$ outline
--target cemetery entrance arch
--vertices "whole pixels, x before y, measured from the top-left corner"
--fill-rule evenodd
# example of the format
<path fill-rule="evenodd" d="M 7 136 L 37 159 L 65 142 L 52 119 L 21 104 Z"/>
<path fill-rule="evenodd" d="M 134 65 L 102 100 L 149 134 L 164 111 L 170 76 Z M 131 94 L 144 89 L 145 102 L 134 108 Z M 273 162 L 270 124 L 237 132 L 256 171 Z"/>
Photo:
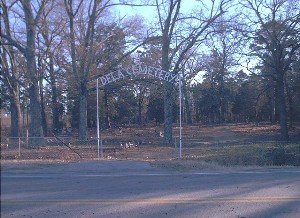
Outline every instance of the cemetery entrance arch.
<path fill-rule="evenodd" d="M 98 153 L 98 159 L 101 152 L 101 157 L 103 157 L 103 153 L 102 142 L 100 146 L 100 128 L 99 107 L 99 89 L 109 84 L 123 80 L 144 79 L 154 79 L 159 80 L 164 82 L 168 82 L 178 87 L 179 95 L 179 123 L 180 127 L 179 136 L 179 158 L 183 157 L 182 156 L 182 74 L 176 74 L 169 72 L 165 71 L 160 68 L 149 66 L 138 63 L 139 64 L 134 64 L 129 67 L 123 68 L 119 68 L 100 77 L 96 78 L 97 83 L 96 87 L 97 93 L 97 131 Z"/>

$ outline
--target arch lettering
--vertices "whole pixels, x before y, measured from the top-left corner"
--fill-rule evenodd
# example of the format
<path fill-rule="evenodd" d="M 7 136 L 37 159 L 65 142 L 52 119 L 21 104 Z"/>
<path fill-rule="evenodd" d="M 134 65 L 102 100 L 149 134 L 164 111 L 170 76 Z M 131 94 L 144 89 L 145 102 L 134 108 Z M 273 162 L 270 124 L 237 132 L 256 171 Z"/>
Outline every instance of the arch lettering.
<path fill-rule="evenodd" d="M 166 81 L 171 83 L 176 84 L 179 82 L 179 75 L 165 71 L 159 68 L 154 67 L 140 64 L 134 64 L 129 67 L 125 68 L 120 68 L 107 74 L 100 77 L 99 76 L 100 86 L 104 86 L 111 83 L 116 82 L 120 80 L 129 79 L 139 78 L 150 79 L 157 79 L 162 81 Z"/>

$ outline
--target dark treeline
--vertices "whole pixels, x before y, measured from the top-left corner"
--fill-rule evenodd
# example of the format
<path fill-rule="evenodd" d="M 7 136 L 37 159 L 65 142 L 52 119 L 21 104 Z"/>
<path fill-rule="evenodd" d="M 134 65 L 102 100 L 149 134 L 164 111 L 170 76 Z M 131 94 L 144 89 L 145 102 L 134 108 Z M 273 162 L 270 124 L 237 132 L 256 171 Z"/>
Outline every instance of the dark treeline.
<path fill-rule="evenodd" d="M 95 78 L 106 74 L 118 68 L 127 67 L 137 63 L 158 67 L 165 71 L 183 75 L 183 108 L 184 122 L 188 124 L 198 123 L 209 124 L 252 122 L 267 122 L 280 124 L 280 132 L 283 140 L 289 140 L 289 131 L 300 119 L 300 7 L 299 1 L 281 0 L 243 0 L 193 1 L 194 7 L 182 7 L 188 2 L 180 0 L 141 1 L 79 0 L 13 0 L 1 0 L 1 108 L 9 112 L 11 117 L 11 137 L 24 136 L 27 126 L 31 137 L 40 137 L 62 132 L 70 128 L 78 130 L 80 140 L 87 139 L 88 128 L 96 128 L 96 105 Z M 165 143 L 172 143 L 172 123 L 177 122 L 179 118 L 178 89 L 170 83 L 153 80 L 140 79 L 123 81 L 107 85 L 100 90 L 100 123 L 102 129 L 109 128 L 125 124 L 144 124 L 155 123 L 164 124 Z M 153 17 L 146 19 L 139 15 L 129 14 L 121 17 L 120 13 L 127 7 L 132 7 L 153 12 Z"/>

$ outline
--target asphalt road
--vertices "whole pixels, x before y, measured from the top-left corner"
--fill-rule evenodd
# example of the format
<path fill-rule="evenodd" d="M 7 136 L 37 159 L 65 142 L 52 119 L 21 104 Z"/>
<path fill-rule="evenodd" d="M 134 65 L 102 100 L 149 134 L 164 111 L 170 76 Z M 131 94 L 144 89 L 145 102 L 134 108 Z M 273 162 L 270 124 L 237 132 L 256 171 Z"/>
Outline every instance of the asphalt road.
<path fill-rule="evenodd" d="M 221 170 L 194 172 L 184 172 L 170 171 L 152 167 L 148 163 L 133 161 L 99 161 L 97 162 L 85 162 L 65 164 L 39 165 L 12 165 L 2 164 L 1 177 L 1 217 L 145 217 L 287 217 L 300 217 L 300 168 L 241 170 Z"/>

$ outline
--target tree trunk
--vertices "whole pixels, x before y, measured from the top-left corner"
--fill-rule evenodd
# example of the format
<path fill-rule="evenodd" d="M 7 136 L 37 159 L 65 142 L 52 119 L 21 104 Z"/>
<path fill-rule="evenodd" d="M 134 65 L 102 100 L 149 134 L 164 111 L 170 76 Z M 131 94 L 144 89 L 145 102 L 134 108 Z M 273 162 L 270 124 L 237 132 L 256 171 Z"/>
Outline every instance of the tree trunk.
<path fill-rule="evenodd" d="M 48 127 L 47 126 L 47 122 L 45 108 L 44 98 L 43 87 L 43 82 L 41 79 L 40 84 L 40 92 L 41 106 L 41 110 L 42 126 L 44 136 L 47 136 Z"/>
<path fill-rule="evenodd" d="M 226 115 L 226 105 L 224 97 L 225 96 L 221 97 L 220 102 L 221 106 L 220 104 L 220 123 L 225 123 L 226 118 L 225 113 Z"/>
<path fill-rule="evenodd" d="M 288 95 L 289 109 L 289 128 L 293 128 L 294 124 L 293 120 L 294 118 L 294 109 L 292 97 L 291 95 Z"/>
<path fill-rule="evenodd" d="M 22 135 L 21 130 L 21 117 L 22 119 L 21 107 L 19 98 L 20 96 L 19 85 L 17 81 L 16 76 L 15 64 L 11 64 L 10 70 L 9 67 L 8 62 L 6 58 L 6 54 L 4 53 L 2 57 L 1 56 L 3 63 L 3 83 L 8 87 L 10 99 L 11 122 L 11 137 L 18 137 Z M 9 72 L 7 71 L 11 71 L 13 75 L 9 77 Z M 13 54 L 13 53 L 10 53 L 11 57 L 15 56 Z M 15 60 L 12 58 L 12 62 L 13 61 Z"/>
<path fill-rule="evenodd" d="M 41 137 L 43 136 L 42 125 L 41 109 L 41 105 L 39 97 L 39 90 L 38 81 L 36 78 L 36 65 L 35 60 L 34 49 L 29 49 L 26 56 L 27 62 L 27 71 L 31 76 L 31 83 L 29 87 L 29 93 L 30 105 L 29 103 L 30 111 L 30 124 L 29 133 L 30 137 Z M 33 42 L 34 44 L 34 39 L 31 39 Z"/>
<path fill-rule="evenodd" d="M 273 97 L 272 95 L 271 102 L 271 120 L 270 120 L 272 124 L 275 124 L 276 122 L 276 115 L 275 117 L 276 112 L 275 99 L 274 95 Z"/>
<path fill-rule="evenodd" d="M 21 1 L 24 11 L 25 16 L 26 32 L 27 39 L 26 40 L 26 51 L 25 55 L 26 59 L 26 67 L 27 73 L 30 78 L 29 94 L 30 102 L 30 137 L 43 137 L 41 118 L 41 108 L 39 96 L 39 90 L 37 74 L 36 65 L 35 47 L 36 29 L 36 23 L 34 19 L 31 5 L 31 1 Z M 38 140 L 34 139 L 32 141 L 38 142 Z"/>
<path fill-rule="evenodd" d="M 58 102 L 58 97 L 56 80 L 54 72 L 54 70 L 53 57 L 51 53 L 49 56 L 49 67 L 50 81 L 52 96 L 51 103 L 52 101 L 52 130 L 56 133 L 60 132 L 61 127 L 60 126 L 59 119 L 60 115 L 59 111 L 60 109 L 60 105 Z"/>
<path fill-rule="evenodd" d="M 219 97 L 220 109 L 219 113 L 220 111 L 220 118 L 219 122 L 222 123 L 226 122 L 225 121 L 225 114 L 226 110 L 225 103 L 225 93 L 224 82 L 225 66 L 222 66 L 222 75 L 220 79 L 220 86 L 218 91 Z"/>
<path fill-rule="evenodd" d="M 82 140 L 87 140 L 87 102 L 87 86 L 85 82 L 81 82 L 80 85 L 79 102 L 79 139 Z"/>
<path fill-rule="evenodd" d="M 50 60 L 50 79 L 52 94 L 52 128 L 54 132 L 59 132 L 60 128 L 59 117 L 60 116 L 59 112 L 60 106 L 58 102 L 57 95 L 58 97 L 57 91 L 56 80 L 54 75 L 53 64 L 53 57 L 51 57 Z"/>
<path fill-rule="evenodd" d="M 292 128 L 293 126 L 294 111 L 293 104 L 293 100 L 292 96 L 291 91 L 286 81 L 285 84 L 286 91 L 288 103 L 289 123 L 289 128 Z"/>
<path fill-rule="evenodd" d="M 54 87 L 52 87 L 52 130 L 57 133 L 59 133 L 61 129 L 60 122 L 60 105 L 57 100 L 56 86 Z"/>
<path fill-rule="evenodd" d="M 173 142 L 172 129 L 173 119 L 173 115 L 172 111 L 173 105 L 172 88 L 173 88 L 171 83 L 165 82 L 164 87 L 165 87 L 164 94 L 164 142 L 169 145 L 171 145 Z"/>
<path fill-rule="evenodd" d="M 11 132 L 10 136 L 13 137 L 20 137 L 22 135 L 21 130 L 21 109 L 19 101 L 15 101 L 17 100 L 12 98 L 10 99 L 10 103 L 11 121 Z"/>
<path fill-rule="evenodd" d="M 287 124 L 287 118 L 286 103 L 284 86 L 284 82 L 283 75 L 279 75 L 277 79 L 277 94 L 279 110 L 280 131 L 281 135 L 281 139 L 286 141 L 287 140 L 289 139 Z"/>
<path fill-rule="evenodd" d="M 173 85 L 168 82 L 164 82 L 164 143 L 169 145 L 173 144 L 172 126 L 173 122 L 173 118 L 172 109 L 173 105 L 172 90 L 172 86 Z M 169 43 L 167 32 L 163 32 L 162 54 L 162 69 L 165 71 L 169 71 L 170 66 L 169 59 L 169 51 L 170 41 Z"/>
<path fill-rule="evenodd" d="M 142 122 L 142 101 L 143 103 L 142 93 L 139 93 L 138 106 L 138 123 L 141 124 Z"/>
<path fill-rule="evenodd" d="M 104 87 L 104 95 L 105 111 L 105 128 L 111 128 L 110 116 L 109 113 L 108 102 L 108 98 L 107 89 L 108 88 Z"/>
<path fill-rule="evenodd" d="M 30 102 L 29 107 L 30 107 L 29 111 L 30 115 L 30 126 L 29 130 L 30 137 L 42 137 L 43 135 L 41 119 L 41 107 L 39 99 L 39 94 L 38 87 L 37 83 L 34 83 L 30 85 L 29 90 L 29 94 Z"/>
<path fill-rule="evenodd" d="M 93 0 L 93 7 L 91 13 L 88 13 L 88 24 L 85 30 L 84 39 L 80 42 L 83 44 L 84 48 L 80 54 L 76 53 L 76 41 L 75 36 L 74 17 L 78 11 L 74 12 L 73 9 L 72 1 L 64 1 L 66 9 L 69 19 L 71 51 L 72 66 L 73 74 L 80 88 L 79 95 L 79 140 L 86 140 L 87 138 L 87 82 L 89 75 L 93 57 L 93 40 L 95 29 L 95 24 L 99 11 L 97 11 L 97 7 L 101 1 L 99 0 Z M 80 68 L 77 68 L 77 64 L 78 60 Z M 79 3 L 79 8 L 81 3 Z"/>
<path fill-rule="evenodd" d="M 20 89 L 18 81 L 19 73 L 16 69 L 16 63 L 15 52 L 12 46 L 8 46 L 7 50 L 0 53 L 4 56 L 1 56 L 2 62 L 3 81 L 9 89 L 10 100 L 11 122 L 11 137 L 18 137 L 22 135 L 21 128 L 21 117 L 22 119 L 20 100 L 19 101 L 20 93 Z M 11 31 L 9 19 L 8 14 L 8 9 L 5 0 L 2 5 L 3 14 L 2 18 L 3 18 L 4 25 L 6 34 L 11 38 Z M 10 68 L 8 63 L 7 56 L 11 57 L 10 58 Z M 9 70 L 12 74 L 10 76 Z"/>

